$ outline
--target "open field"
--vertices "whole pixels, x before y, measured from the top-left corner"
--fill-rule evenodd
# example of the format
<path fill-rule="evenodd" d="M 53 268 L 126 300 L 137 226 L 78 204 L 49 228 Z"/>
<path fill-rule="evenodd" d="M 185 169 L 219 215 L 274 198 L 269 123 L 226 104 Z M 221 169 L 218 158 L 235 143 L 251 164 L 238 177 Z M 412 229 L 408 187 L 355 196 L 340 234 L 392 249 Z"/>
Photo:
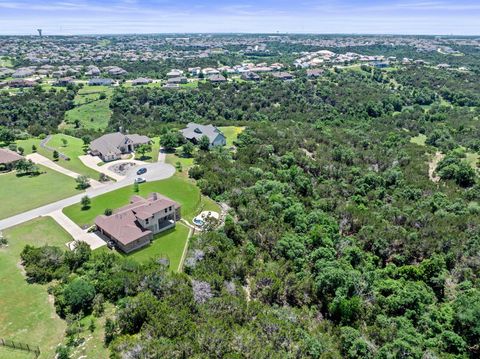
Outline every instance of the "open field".
<path fill-rule="evenodd" d="M 185 245 L 188 238 L 189 228 L 180 222 L 178 222 L 175 228 L 156 235 L 150 245 L 128 255 L 122 254 L 125 256 L 141 263 L 145 263 L 153 259 L 163 258 L 167 257 L 170 261 L 170 269 L 174 271 L 178 269 Z"/>
<path fill-rule="evenodd" d="M 53 359 L 56 346 L 63 341 L 66 324 L 56 315 L 52 300 L 47 291 L 48 285 L 30 284 L 26 282 L 19 265 L 21 252 L 26 244 L 31 244 L 36 246 L 51 245 L 58 246 L 64 249 L 66 243 L 73 239 L 50 217 L 42 217 L 4 231 L 9 243 L 8 247 L 0 249 L 0 308 L 0 332 L 2 337 L 8 339 L 39 346 L 41 350 L 41 359 Z M 8 351 L 11 356 L 3 356 L 0 348 L 0 358 L 31 358 L 28 354 L 18 351 Z"/>
<path fill-rule="evenodd" d="M 219 128 L 223 133 L 226 137 L 227 144 L 227 148 L 233 146 L 233 143 L 237 138 L 240 133 L 244 131 L 245 127 L 233 126 L 226 126 L 224 127 L 219 127 Z"/>
<path fill-rule="evenodd" d="M 2 205 L 0 205 L 0 218 L 3 219 L 41 206 L 80 193 L 75 187 L 77 185 L 74 179 L 42 166 L 39 166 L 41 170 L 45 172 L 37 176 L 32 177 L 26 176 L 17 177 L 14 172 L 0 175 L 0 196 Z"/>
<path fill-rule="evenodd" d="M 111 115 L 111 111 L 109 107 L 110 99 L 112 92 L 112 88 L 105 86 L 85 86 L 84 88 L 80 89 L 74 99 L 75 107 L 65 113 L 65 122 L 68 128 L 74 128 L 75 121 L 78 121 L 82 128 L 97 130 L 104 130 L 107 126 Z M 106 99 L 100 99 L 101 94 L 106 94 Z"/>
<path fill-rule="evenodd" d="M 106 208 L 115 209 L 128 204 L 131 197 L 136 194 L 144 197 L 153 192 L 158 192 L 178 202 L 182 205 L 182 217 L 189 221 L 204 208 L 218 211 L 218 207 L 212 200 L 201 196 L 200 191 L 196 185 L 190 181 L 177 176 L 164 180 L 140 184 L 138 193 L 134 193 L 133 186 L 128 186 L 102 195 L 91 199 L 91 207 L 87 210 L 82 210 L 80 203 L 64 208 L 63 212 L 76 223 L 81 226 L 94 224 L 94 220 L 98 215 L 103 214 Z"/>

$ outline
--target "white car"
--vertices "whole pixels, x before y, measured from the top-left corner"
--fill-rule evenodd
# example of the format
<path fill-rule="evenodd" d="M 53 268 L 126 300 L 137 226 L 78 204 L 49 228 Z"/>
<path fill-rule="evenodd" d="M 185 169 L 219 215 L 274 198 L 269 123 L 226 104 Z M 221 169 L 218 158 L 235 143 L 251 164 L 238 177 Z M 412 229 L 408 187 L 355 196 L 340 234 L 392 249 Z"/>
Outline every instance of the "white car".
<path fill-rule="evenodd" d="M 135 179 L 135 183 L 142 183 L 146 182 L 146 179 L 142 177 L 139 177 Z"/>

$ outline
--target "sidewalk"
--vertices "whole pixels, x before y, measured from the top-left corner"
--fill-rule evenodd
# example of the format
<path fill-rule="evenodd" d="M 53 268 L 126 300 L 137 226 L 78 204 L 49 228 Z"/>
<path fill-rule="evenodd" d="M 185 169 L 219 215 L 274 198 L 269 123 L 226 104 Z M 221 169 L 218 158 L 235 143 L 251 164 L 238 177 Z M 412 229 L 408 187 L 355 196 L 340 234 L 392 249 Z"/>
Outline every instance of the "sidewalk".
<path fill-rule="evenodd" d="M 74 241 L 82 241 L 87 243 L 90 247 L 93 250 L 106 245 L 105 241 L 104 241 L 94 234 L 81 229 L 78 225 L 71 220 L 65 215 L 63 214 L 62 210 L 57 210 L 47 215 L 51 217 L 63 228 L 73 237 Z M 71 247 L 71 243 L 68 244 L 68 246 Z"/>

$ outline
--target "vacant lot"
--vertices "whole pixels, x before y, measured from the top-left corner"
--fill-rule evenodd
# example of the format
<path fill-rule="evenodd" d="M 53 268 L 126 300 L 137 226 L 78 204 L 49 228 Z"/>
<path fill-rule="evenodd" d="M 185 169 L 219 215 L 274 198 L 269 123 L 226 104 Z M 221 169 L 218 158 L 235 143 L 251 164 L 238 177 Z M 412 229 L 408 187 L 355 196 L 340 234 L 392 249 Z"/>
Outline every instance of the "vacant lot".
<path fill-rule="evenodd" d="M 411 138 L 410 141 L 412 143 L 414 143 L 421 146 L 425 146 L 426 141 L 427 137 L 427 136 L 423 134 L 420 134 L 416 136 Z"/>
<path fill-rule="evenodd" d="M 20 254 L 26 244 L 38 246 L 53 245 L 65 248 L 65 244 L 73 239 L 50 217 L 43 217 L 3 231 L 9 242 L 8 247 L 0 249 L 0 308 L 0 332 L 2 337 L 8 339 L 39 346 L 41 350 L 40 358 L 49 359 L 54 357 L 55 347 L 63 341 L 66 324 L 56 315 L 52 299 L 47 292 L 47 285 L 27 284 L 20 265 Z M 9 356 L 2 356 L 4 352 L 0 351 L 0 358 L 29 358 L 29 356 L 19 352 L 8 351 Z"/>
<path fill-rule="evenodd" d="M 17 177 L 14 172 L 0 175 L 0 196 L 1 200 L 0 211 L 0 218 L 6 218 L 41 206 L 80 193 L 75 187 L 77 185 L 74 179 L 42 166 L 39 166 L 41 170 L 45 172 L 37 176 L 31 177 L 27 176 Z"/>
<path fill-rule="evenodd" d="M 219 127 L 219 128 L 223 133 L 226 137 L 227 145 L 229 147 L 233 146 L 233 143 L 237 138 L 240 133 L 244 131 L 245 127 L 233 126 L 227 126 L 223 127 Z"/>
<path fill-rule="evenodd" d="M 218 207 L 212 200 L 201 196 L 200 191 L 194 183 L 178 176 L 173 177 L 165 180 L 144 183 L 139 186 L 139 192 L 135 193 L 132 186 L 128 186 L 102 195 L 91 199 L 91 207 L 87 210 L 82 210 L 80 204 L 76 204 L 65 208 L 63 212 L 76 223 L 81 226 L 94 224 L 94 220 L 98 215 L 103 214 L 106 208 L 115 209 L 128 204 L 131 197 L 135 194 L 146 197 L 150 192 L 158 192 L 178 202 L 182 205 L 182 217 L 189 221 L 203 209 L 218 211 Z"/>
<path fill-rule="evenodd" d="M 74 100 L 75 106 L 72 110 L 67 111 L 65 115 L 65 122 L 68 128 L 74 128 L 76 120 L 81 128 L 97 130 L 101 131 L 106 128 L 111 116 L 111 112 L 109 105 L 112 92 L 111 88 L 103 86 L 86 86 L 79 91 Z"/>

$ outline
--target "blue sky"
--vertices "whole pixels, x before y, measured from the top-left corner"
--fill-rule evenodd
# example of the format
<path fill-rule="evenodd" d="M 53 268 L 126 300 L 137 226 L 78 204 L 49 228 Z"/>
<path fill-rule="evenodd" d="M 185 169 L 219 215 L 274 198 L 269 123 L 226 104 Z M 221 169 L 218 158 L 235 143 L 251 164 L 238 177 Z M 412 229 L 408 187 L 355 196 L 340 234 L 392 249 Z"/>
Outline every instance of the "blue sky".
<path fill-rule="evenodd" d="M 0 0 L 0 35 L 19 34 L 35 34 L 37 28 L 42 28 L 45 34 L 63 34 L 150 33 L 194 32 L 257 32 L 324 33 L 377 33 L 400 34 L 473 34 L 480 35 L 480 0 L 460 0 L 456 1 L 432 0 L 395 0 L 391 1 L 369 0 L 239 0 L 235 1 L 229 0 L 198 1 L 190 0 L 84 0 L 77 1 L 68 0 Z"/>

